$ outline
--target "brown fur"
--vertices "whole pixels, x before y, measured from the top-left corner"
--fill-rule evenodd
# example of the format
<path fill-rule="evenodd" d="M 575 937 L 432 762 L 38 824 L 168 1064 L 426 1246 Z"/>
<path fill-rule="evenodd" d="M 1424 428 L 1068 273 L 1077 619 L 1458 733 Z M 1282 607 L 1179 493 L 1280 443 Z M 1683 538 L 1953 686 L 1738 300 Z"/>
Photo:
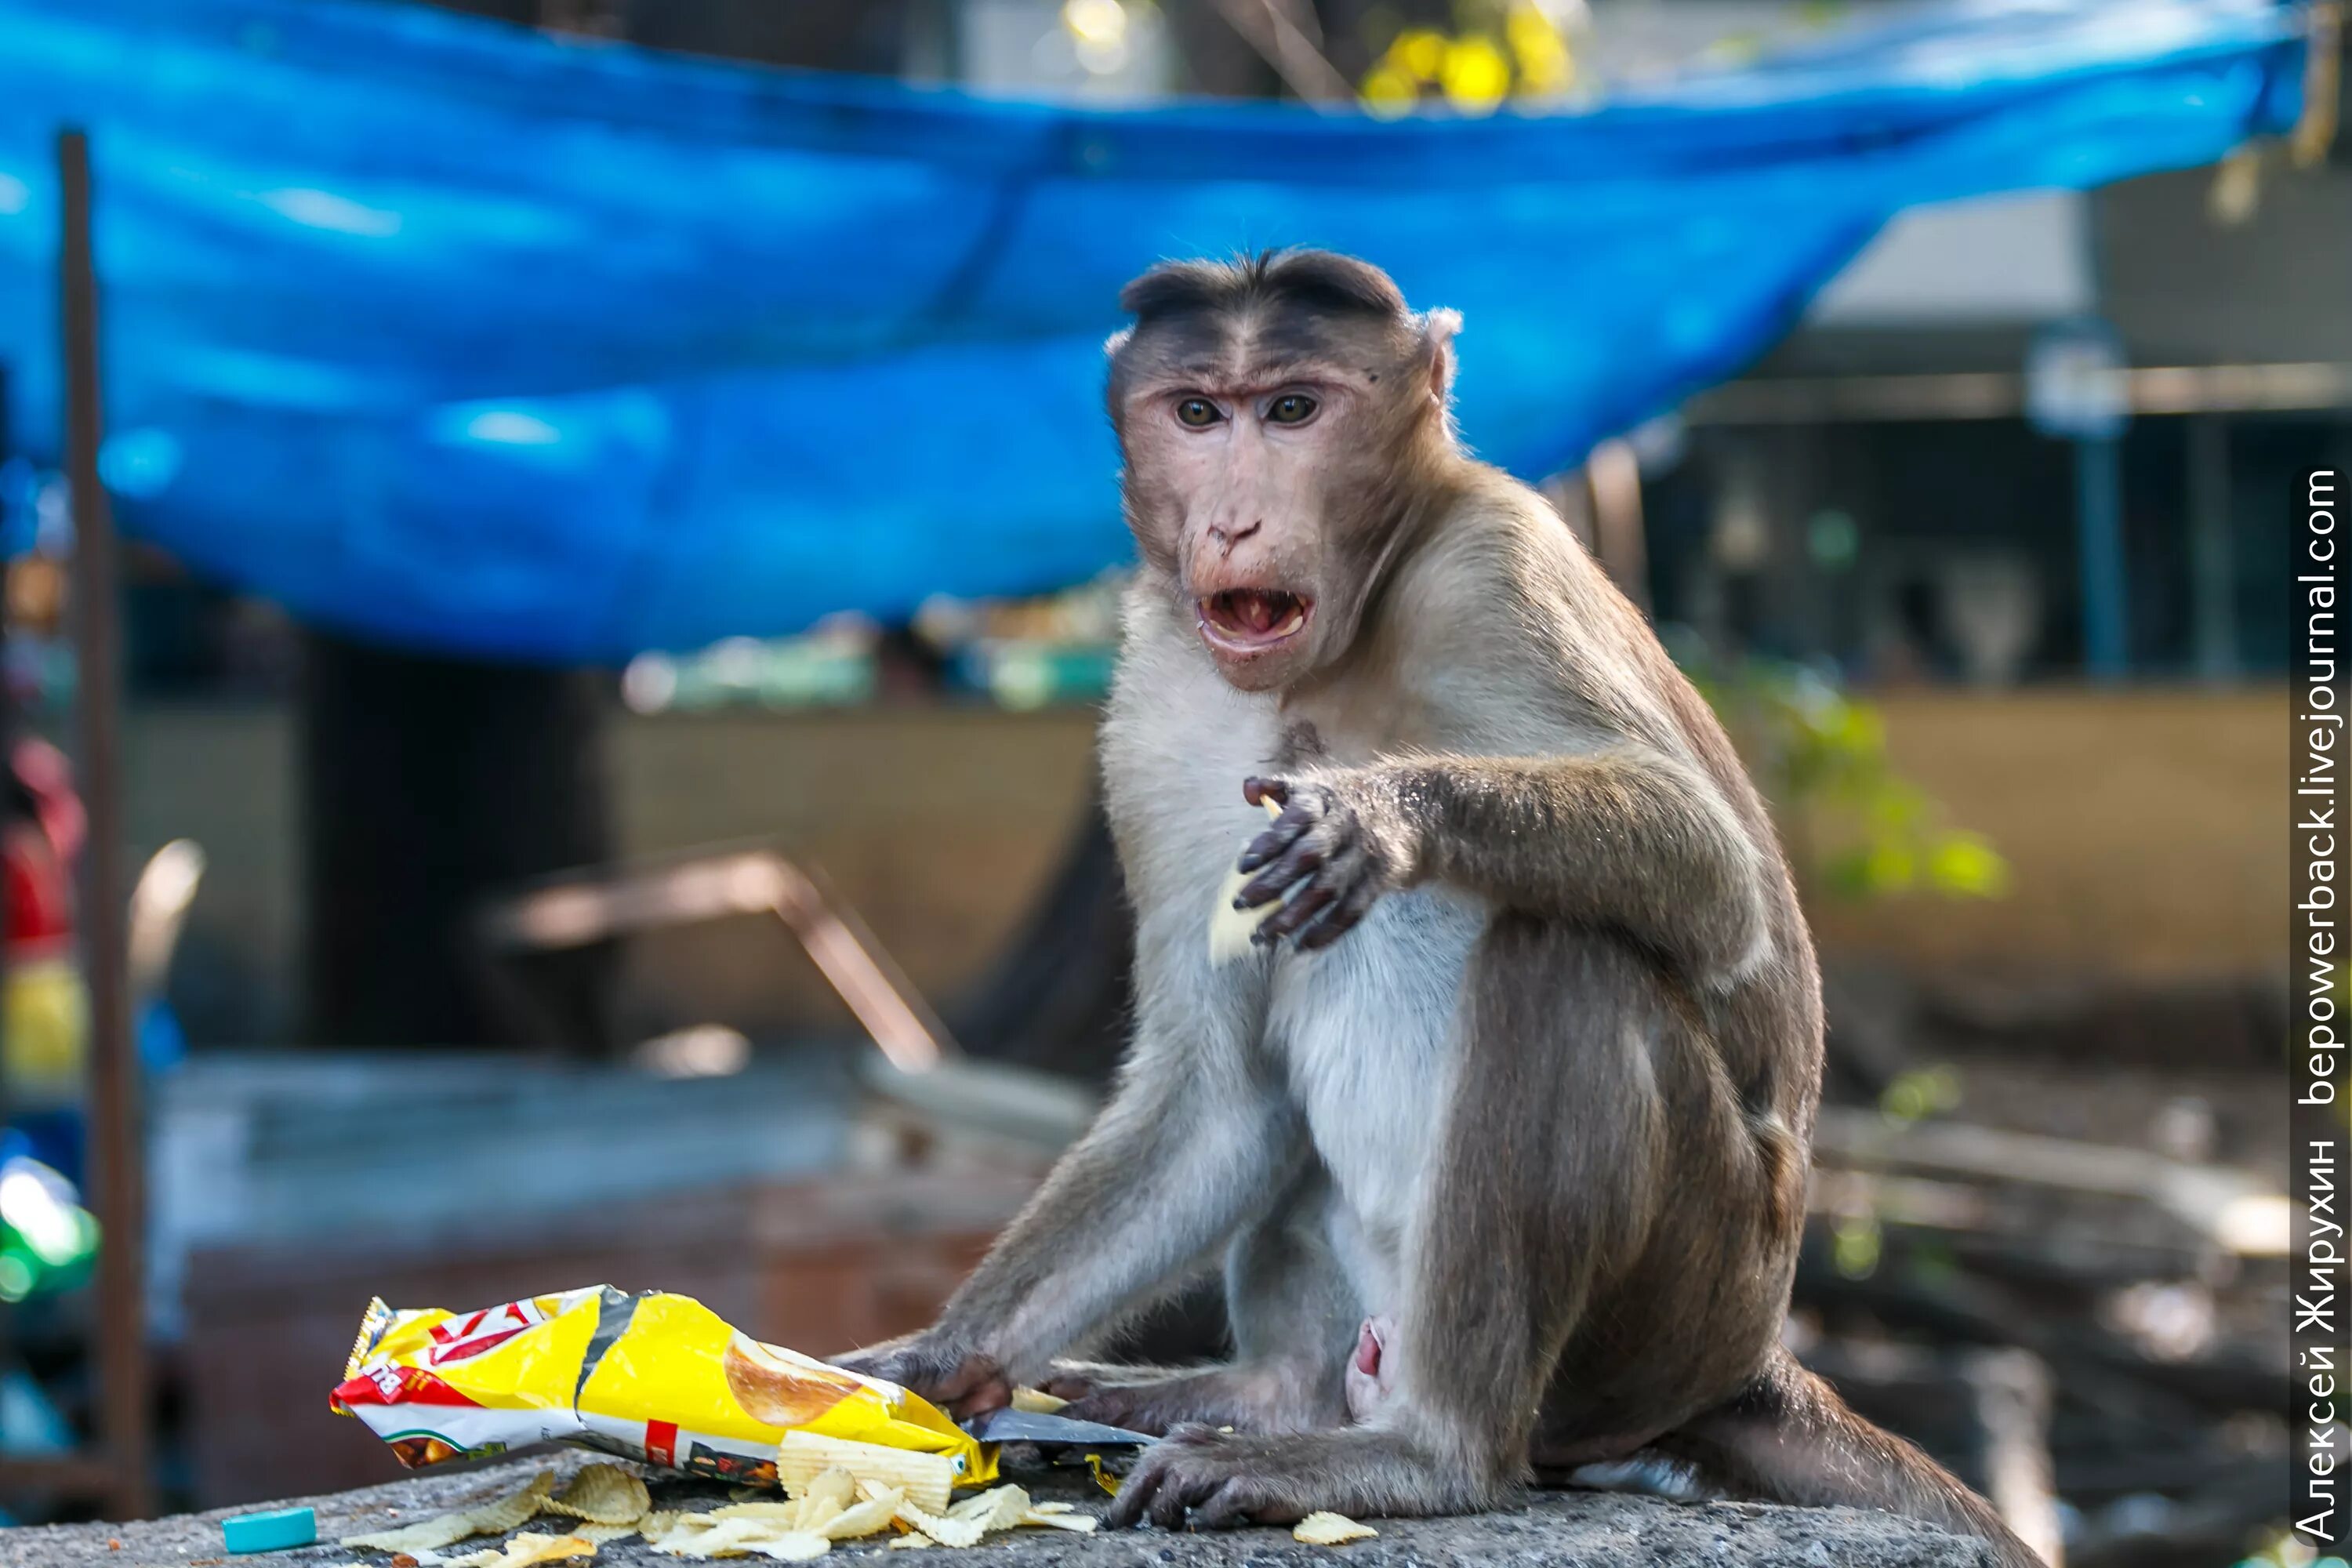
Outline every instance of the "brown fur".
<path fill-rule="evenodd" d="M 1489 1506 L 1530 1471 L 1660 1448 L 1762 1497 L 1895 1508 L 1985 1537 L 2010 1568 L 2036 1561 L 1985 1505 L 1915 1450 L 1859 1421 L 1778 1345 L 1803 1221 L 1804 1170 L 1822 1062 L 1819 975 L 1769 820 L 1718 725 L 1635 613 L 1537 495 L 1461 453 L 1448 421 L 1452 319 L 1412 314 L 1385 276 L 1358 261 L 1307 253 L 1155 269 L 1126 292 L 1139 324 L 1113 343 L 1109 400 L 1128 459 L 1125 499 L 1144 561 L 1105 736 L 1106 784 L 1139 920 L 1138 1037 L 1118 1095 L 931 1330 L 856 1362 L 969 1412 L 988 1406 L 1223 1248 L 1240 1346 L 1233 1366 L 1172 1374 L 1064 1371 L 1080 1414 L 1174 1429 L 1128 1480 L 1115 1521 L 1205 1525 L 1296 1519 L 1311 1510 L 1411 1514 Z M 1212 974 L 1198 958 L 1199 898 L 1231 831 L 1213 759 L 1257 746 L 1248 797 L 1282 804 L 1244 854 L 1244 903 L 1285 902 L 1260 930 L 1265 956 Z M 1211 595 L 1239 589 L 1307 607 L 1302 630 L 1220 641 L 1210 630 Z M 1349 1426 L 1339 1382 L 1364 1314 L 1390 1321 L 1377 1405 Z M 1276 420 L 1283 397 L 1314 399 L 1310 418 Z"/>

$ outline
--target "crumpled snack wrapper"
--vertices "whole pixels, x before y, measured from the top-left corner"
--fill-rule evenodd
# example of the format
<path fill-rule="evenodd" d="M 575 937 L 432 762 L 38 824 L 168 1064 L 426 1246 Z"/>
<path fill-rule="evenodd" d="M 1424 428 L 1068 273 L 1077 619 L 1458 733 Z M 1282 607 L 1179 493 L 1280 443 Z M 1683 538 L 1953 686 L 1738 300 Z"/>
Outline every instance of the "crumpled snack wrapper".
<path fill-rule="evenodd" d="M 389 1309 L 380 1299 L 371 1302 L 331 1408 L 361 1420 L 412 1468 L 558 1441 L 740 1484 L 775 1486 L 777 1447 L 789 1430 L 946 1457 L 957 1463 L 957 1486 L 982 1484 L 995 1476 L 994 1455 L 934 1406 L 908 1390 L 746 1337 L 690 1297 L 595 1286 L 530 1298 L 472 1312 Z"/>

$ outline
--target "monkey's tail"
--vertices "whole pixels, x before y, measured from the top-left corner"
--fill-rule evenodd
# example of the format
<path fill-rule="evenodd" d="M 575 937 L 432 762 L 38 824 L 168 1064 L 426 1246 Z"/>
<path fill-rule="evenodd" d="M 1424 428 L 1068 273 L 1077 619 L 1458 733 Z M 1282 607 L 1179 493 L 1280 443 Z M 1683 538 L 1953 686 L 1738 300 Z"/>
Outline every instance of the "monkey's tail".
<path fill-rule="evenodd" d="M 1765 1500 L 1804 1506 L 1849 1506 L 1877 1509 L 1923 1521 L 1990 1542 L 2000 1568 L 2046 1568 L 2042 1558 L 2007 1526 L 1990 1504 L 1911 1444 L 1867 1422 L 1849 1409 L 1829 1384 L 1779 1349 L 1757 1380 L 1734 1399 L 1654 1441 L 1654 1448 L 1696 1467 L 1707 1479 L 1732 1491 Z"/>

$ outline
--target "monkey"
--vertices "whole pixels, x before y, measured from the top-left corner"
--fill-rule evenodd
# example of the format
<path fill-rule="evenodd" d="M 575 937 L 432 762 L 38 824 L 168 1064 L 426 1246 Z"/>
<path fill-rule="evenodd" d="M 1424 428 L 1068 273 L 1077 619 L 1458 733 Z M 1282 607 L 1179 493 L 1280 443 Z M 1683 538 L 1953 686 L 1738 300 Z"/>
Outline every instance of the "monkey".
<path fill-rule="evenodd" d="M 1109 340 L 1107 401 L 1138 558 L 1099 746 L 1106 800 L 1137 921 L 1133 1041 L 1107 1105 L 928 1329 L 843 1359 L 971 1418 L 1030 1382 L 1077 1396 L 1066 1414 L 1163 1434 L 1124 1481 L 1110 1522 L 1200 1528 L 1294 1521 L 1318 1509 L 1378 1516 L 1476 1511 L 1535 1479 L 1641 1454 L 1675 1459 L 1722 1488 L 1770 1501 L 1881 1507 L 1984 1538 L 2005 1568 L 2039 1562 L 1987 1504 L 1915 1447 L 1862 1421 L 1782 1347 L 1824 1051 L 1820 982 L 1810 936 L 1771 821 L 1720 725 L 1636 611 L 1537 492 L 1465 450 L 1452 416 L 1458 315 L 1413 310 L 1382 270 L 1328 251 L 1159 264 L 1120 295 L 1132 324 Z M 1208 1368 L 1124 1371 L 1063 1360 L 1221 1262 L 1234 1353 Z M 1244 908 L 1273 907 L 1243 961 L 1213 967 L 1202 938 L 1211 899 L 1237 863 Z"/>

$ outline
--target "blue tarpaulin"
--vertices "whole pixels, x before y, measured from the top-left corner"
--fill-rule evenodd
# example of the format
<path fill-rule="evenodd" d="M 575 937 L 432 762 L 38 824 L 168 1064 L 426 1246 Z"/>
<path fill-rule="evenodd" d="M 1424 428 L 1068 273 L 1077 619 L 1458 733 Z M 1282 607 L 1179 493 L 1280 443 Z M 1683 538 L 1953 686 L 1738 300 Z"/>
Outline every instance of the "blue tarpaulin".
<path fill-rule="evenodd" d="M 1536 477 L 1750 361 L 1896 209 L 2000 189 L 2075 187 L 2213 159 L 2297 110 L 2300 16 L 2266 0 L 1969 1 L 1778 62 L 1616 98 L 1588 111 L 1379 121 L 1285 105 L 1180 104 L 1122 111 L 1003 102 L 874 80 L 729 67 L 358 0 L 0 0 L 0 346 L 19 444 L 53 460 L 58 446 L 53 133 L 67 123 L 91 133 L 107 338 L 108 479 L 127 527 L 211 574 L 352 633 L 427 648 L 562 662 L 793 629 L 838 608 L 898 616 L 929 595 L 1026 592 L 1081 579 L 1126 557 L 1099 363 L 1119 283 L 1156 258 L 1293 243 L 1339 247 L 1387 267 L 1415 302 L 1462 310 L 1460 422 L 1483 455 Z"/>

